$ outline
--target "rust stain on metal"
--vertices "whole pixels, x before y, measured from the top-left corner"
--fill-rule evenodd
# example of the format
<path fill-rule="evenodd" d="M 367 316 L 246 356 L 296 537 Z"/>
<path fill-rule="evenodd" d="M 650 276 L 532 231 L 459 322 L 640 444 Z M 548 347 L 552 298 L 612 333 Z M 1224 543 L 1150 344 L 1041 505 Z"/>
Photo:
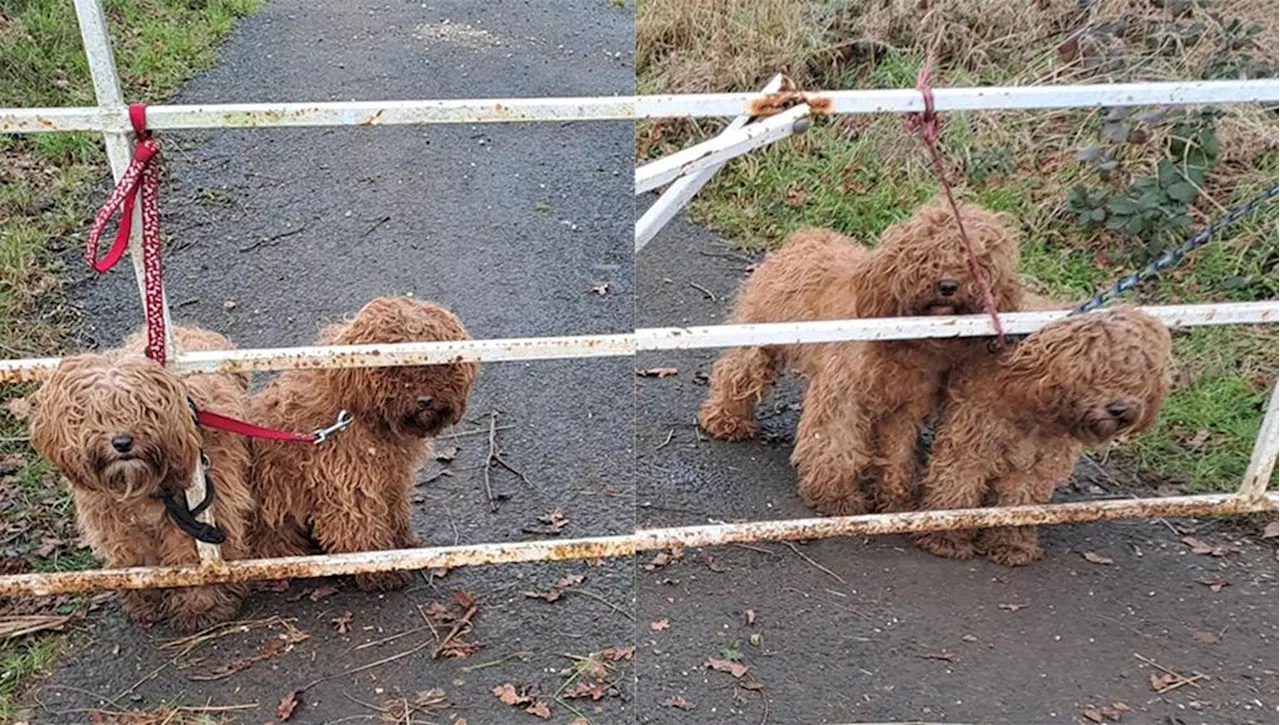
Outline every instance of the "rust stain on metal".
<path fill-rule="evenodd" d="M 833 102 L 831 98 L 818 94 L 795 90 L 780 90 L 780 91 L 752 99 L 747 104 L 746 115 L 755 118 L 761 118 L 776 115 L 797 106 L 808 104 L 810 111 L 810 115 L 819 116 L 832 114 L 833 110 Z"/>

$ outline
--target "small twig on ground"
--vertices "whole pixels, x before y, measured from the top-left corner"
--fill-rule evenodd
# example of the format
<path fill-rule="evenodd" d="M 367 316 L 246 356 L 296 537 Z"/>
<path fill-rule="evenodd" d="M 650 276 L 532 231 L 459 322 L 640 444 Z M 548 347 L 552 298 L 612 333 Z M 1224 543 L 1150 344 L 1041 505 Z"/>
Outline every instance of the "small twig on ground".
<path fill-rule="evenodd" d="M 798 556 L 816 568 L 832 577 L 843 584 L 847 582 L 839 575 L 833 571 L 817 562 L 813 559 L 802 552 L 799 549 L 793 542 L 783 541 L 782 543 L 788 547 Z"/>
<path fill-rule="evenodd" d="M 460 671 L 468 674 L 474 671 L 487 668 L 501 665 L 513 659 L 522 659 L 526 656 L 532 656 L 533 652 L 521 651 L 506 656 L 499 659 L 465 667 L 462 667 Z"/>
<path fill-rule="evenodd" d="M 238 252 L 248 252 L 260 247 L 268 246 L 272 246 L 280 240 L 292 236 L 302 233 L 308 228 L 305 224 L 298 228 L 266 237 L 262 238 L 249 245 L 239 248 Z"/>
<path fill-rule="evenodd" d="M 392 642 L 406 636 L 424 631 L 429 631 L 430 627 L 424 626 L 405 631 L 400 633 L 354 646 L 347 650 L 348 654 L 353 652 L 380 645 Z"/>
<path fill-rule="evenodd" d="M 491 483 L 490 471 L 496 450 L 496 439 L 495 441 L 497 412 L 493 411 L 490 416 L 490 424 L 488 432 L 488 454 L 483 472 L 483 480 L 487 498 L 491 512 L 496 513 L 498 510 L 498 503 L 493 491 Z"/>
<path fill-rule="evenodd" d="M 298 690 L 304 692 L 317 685 L 330 680 L 366 671 L 412 655 L 424 649 L 432 644 L 434 640 L 426 640 L 403 652 L 339 673 L 325 676 L 311 682 Z"/>
<path fill-rule="evenodd" d="M 733 546 L 766 554 L 776 557 L 782 556 L 781 554 L 763 547 L 755 546 L 754 545 L 738 543 L 739 544 L 733 544 Z"/>
<path fill-rule="evenodd" d="M 391 710 L 388 708 L 379 707 L 370 703 L 365 702 L 354 697 L 345 692 L 342 692 L 343 697 L 356 704 L 380 713 L 387 713 Z"/>
<path fill-rule="evenodd" d="M 385 223 L 391 220 L 392 216 L 388 215 L 380 219 L 362 234 L 362 237 L 367 237 Z"/>
<path fill-rule="evenodd" d="M 441 653 L 454 637 L 465 627 L 470 625 L 472 619 L 478 611 L 478 604 L 472 604 L 462 618 L 458 620 L 432 653 L 431 658 L 436 660 Z"/>
<path fill-rule="evenodd" d="M 694 282 L 689 282 L 690 286 L 698 290 L 704 294 L 710 301 L 714 302 L 718 301 L 716 295 L 704 287 Z"/>
<path fill-rule="evenodd" d="M 154 678 L 164 669 L 170 666 L 174 662 L 170 661 L 164 663 L 133 684 L 110 700 L 114 703 L 132 693 L 137 688 L 144 683 Z"/>
<path fill-rule="evenodd" d="M 635 621 L 634 616 L 630 613 L 606 599 L 602 596 L 591 591 L 577 588 L 567 588 L 560 590 L 565 593 L 576 593 L 596 600 L 608 606 L 632 621 Z"/>
<path fill-rule="evenodd" d="M 674 433 L 674 428 L 670 428 L 664 442 L 656 447 L 655 450 L 660 450 L 669 444 L 672 440 Z"/>
<path fill-rule="evenodd" d="M 750 264 L 756 264 L 755 260 L 744 255 L 727 252 L 709 252 L 700 250 L 698 253 L 703 256 L 730 259 Z"/>
<path fill-rule="evenodd" d="M 1197 681 L 1208 677 L 1200 672 L 1188 677 L 1162 665 L 1152 659 L 1146 657 L 1134 652 L 1134 656 L 1141 661 L 1158 669 L 1171 676 L 1176 677 L 1175 681 L 1170 683 L 1164 687 L 1156 690 L 1156 694 L 1163 694 L 1188 684 L 1198 687 Z"/>
<path fill-rule="evenodd" d="M 449 437 L 452 439 L 455 438 L 459 438 L 488 433 L 488 429 L 484 428 L 458 432 L 451 432 Z M 495 427 L 493 432 L 499 432 L 515 428 L 515 425 L 504 425 Z"/>

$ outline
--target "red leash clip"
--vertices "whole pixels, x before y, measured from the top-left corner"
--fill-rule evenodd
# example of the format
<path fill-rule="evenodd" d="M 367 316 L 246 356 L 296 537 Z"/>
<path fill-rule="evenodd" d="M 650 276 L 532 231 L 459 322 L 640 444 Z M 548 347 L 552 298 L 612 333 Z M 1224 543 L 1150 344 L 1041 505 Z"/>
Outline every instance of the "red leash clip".
<path fill-rule="evenodd" d="M 159 143 L 146 129 L 146 106 L 132 103 L 129 108 L 130 121 L 137 138 L 132 160 L 129 166 L 95 217 L 88 234 L 86 248 L 86 261 L 97 273 L 105 273 L 117 264 L 128 247 L 131 234 L 135 205 L 141 201 L 142 243 L 144 275 L 144 301 L 147 329 L 147 356 L 161 364 L 165 363 L 165 322 L 163 304 L 163 287 L 158 205 L 159 185 Z M 97 259 L 100 240 L 110 220 L 119 209 L 121 215 L 114 240 L 104 259 Z"/>

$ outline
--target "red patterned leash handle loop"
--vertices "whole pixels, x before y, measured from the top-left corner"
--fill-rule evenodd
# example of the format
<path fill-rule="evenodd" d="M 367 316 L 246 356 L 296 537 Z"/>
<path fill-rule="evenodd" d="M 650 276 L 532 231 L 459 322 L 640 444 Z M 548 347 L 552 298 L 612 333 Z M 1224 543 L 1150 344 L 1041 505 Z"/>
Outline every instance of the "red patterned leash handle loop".
<path fill-rule="evenodd" d="M 922 94 L 925 108 L 923 112 L 908 115 L 906 123 L 908 129 L 919 136 L 930 153 L 935 173 L 949 200 L 960 236 L 965 248 L 970 273 L 978 284 L 982 294 L 984 310 L 991 316 L 996 335 L 996 347 L 1005 347 L 1005 333 L 990 284 L 984 271 L 978 261 L 973 247 L 964 227 L 957 200 L 947 179 L 942 158 L 935 145 L 941 134 L 941 121 L 936 113 L 930 78 L 934 57 L 931 52 L 917 75 L 917 90 Z"/>
<path fill-rule="evenodd" d="M 129 245 L 135 205 L 141 203 L 144 304 L 147 332 L 147 356 L 161 364 L 166 363 L 165 322 L 163 299 L 163 275 L 158 205 L 159 189 L 159 143 L 146 129 L 146 107 L 140 103 L 129 106 L 130 121 L 137 139 L 132 160 L 119 181 L 97 213 L 89 230 L 86 247 L 86 261 L 95 272 L 104 273 L 113 268 L 123 256 Z M 105 257 L 98 259 L 100 241 L 108 224 L 118 210 L 121 214 L 114 240 Z"/>

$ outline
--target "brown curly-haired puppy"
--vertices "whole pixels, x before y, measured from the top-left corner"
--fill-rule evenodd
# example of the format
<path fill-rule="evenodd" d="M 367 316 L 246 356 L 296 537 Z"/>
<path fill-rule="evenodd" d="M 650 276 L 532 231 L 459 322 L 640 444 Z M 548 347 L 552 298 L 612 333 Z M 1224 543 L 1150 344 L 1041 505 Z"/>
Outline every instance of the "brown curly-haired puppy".
<path fill-rule="evenodd" d="M 948 384 L 949 401 L 941 415 L 923 488 L 922 509 L 972 508 L 984 505 L 1020 505 L 1049 503 L 1054 488 L 1068 479 L 1083 448 L 1106 444 L 1120 436 L 1141 432 L 1152 426 L 1166 393 L 1171 340 L 1162 323 L 1136 309 L 1121 309 L 1064 319 L 1035 332 L 1003 356 L 977 360 L 954 373 Z M 977 539 L 977 548 L 990 560 L 1009 566 L 1026 564 L 1040 557 L 1036 526 L 989 528 Z M 916 543 L 933 554 L 966 559 L 976 553 L 973 531 L 952 531 L 917 535 Z"/>
<path fill-rule="evenodd" d="M 254 504 L 248 488 L 249 448 L 244 438 L 226 432 L 196 428 L 187 396 L 201 407 L 227 416 L 244 417 L 248 407 L 248 379 L 242 375 L 198 374 L 179 377 L 144 356 L 145 334 L 136 332 L 121 349 L 67 357 L 38 391 L 31 433 L 34 447 L 55 465 L 70 483 L 80 530 L 89 546 L 111 567 L 198 564 L 195 540 L 173 523 L 155 495 L 170 492 L 181 498 L 193 478 L 201 450 L 208 456 L 216 493 L 212 507 L 214 522 L 228 537 L 220 548 L 224 559 L 248 559 L 247 528 Z M 239 610 L 245 589 L 241 583 L 125 592 L 124 610 L 144 627 L 164 619 L 178 630 L 197 631 L 232 618 Z M 180 350 L 225 350 L 234 347 L 225 337 L 205 330 L 177 327 L 172 330 Z"/>
<path fill-rule="evenodd" d="M 410 497 L 416 473 L 428 459 L 430 438 L 462 418 L 476 371 L 474 362 L 421 366 L 287 371 L 252 399 L 254 423 L 290 430 L 308 431 L 332 425 L 339 410 L 348 410 L 355 419 L 348 429 L 317 445 L 255 441 L 252 481 L 260 506 L 256 545 L 267 556 L 301 555 L 318 551 L 338 553 L 415 547 L 421 543 L 410 530 Z M 407 297 L 372 299 L 351 321 L 322 330 L 318 344 L 337 345 L 463 340 L 470 338 L 458 318 L 441 306 Z M 409 571 L 357 575 L 356 582 L 364 590 L 389 590 L 406 586 L 413 578 Z"/>
<path fill-rule="evenodd" d="M 930 340 L 734 348 L 723 354 L 712 371 L 709 396 L 699 411 L 698 423 L 715 437 L 734 441 L 752 436 L 757 428 L 752 409 L 766 395 L 783 365 L 793 365 L 808 381 L 791 461 L 798 468 L 800 496 L 814 509 L 828 515 L 856 515 L 868 509 L 861 485 L 864 474 L 875 477 L 875 506 L 882 511 L 907 508 L 916 472 L 915 450 L 921 426 L 933 409 L 945 374 L 970 354 L 985 352 L 986 341 L 974 339 Z M 740 289 L 729 322 L 761 323 L 903 316 L 976 314 L 983 310 L 981 291 L 968 270 L 965 251 L 949 204 L 940 196 L 917 210 L 911 218 L 886 230 L 875 250 L 867 250 L 853 240 L 827 230 L 809 229 L 796 232 L 747 279 Z M 1016 273 L 1018 238 L 999 214 L 965 203 L 959 211 L 1000 311 L 1020 310 L 1022 292 Z"/>

